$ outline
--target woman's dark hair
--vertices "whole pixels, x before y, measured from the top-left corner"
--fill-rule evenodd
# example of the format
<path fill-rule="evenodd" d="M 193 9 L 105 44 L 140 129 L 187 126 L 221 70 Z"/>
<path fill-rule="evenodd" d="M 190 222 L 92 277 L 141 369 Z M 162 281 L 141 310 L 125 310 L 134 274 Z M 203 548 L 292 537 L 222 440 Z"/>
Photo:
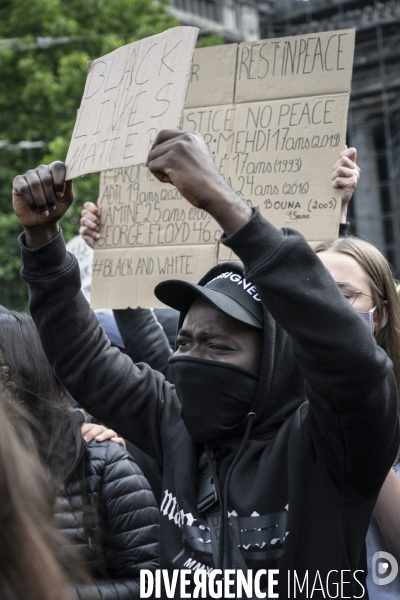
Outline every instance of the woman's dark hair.
<path fill-rule="evenodd" d="M 49 470 L 55 484 L 65 482 L 74 472 L 80 460 L 83 447 L 81 431 L 82 416 L 81 412 L 72 412 L 69 402 L 63 400 L 64 388 L 54 374 L 41 346 L 41 342 L 32 318 L 24 314 L 11 311 L 0 314 L 0 374 L 8 389 L 14 388 L 16 398 L 28 416 L 33 434 L 36 441 L 41 461 Z"/>
<path fill-rule="evenodd" d="M 37 457 L 34 443 L 29 444 L 30 431 L 19 424 L 16 432 L 8 419 L 0 403 L 0 581 L 0 596 L 2 600 L 19 600 L 23 598 L 34 600 L 63 600 L 66 596 L 66 583 L 63 572 L 56 558 L 56 539 L 59 534 L 55 530 L 49 503 L 46 494 L 45 475 Z"/>
<path fill-rule="evenodd" d="M 32 434 L 29 417 L 18 401 L 15 395 L 14 385 L 9 379 L 3 358 L 0 353 L 0 566 L 0 600 L 68 600 L 67 587 L 69 581 L 90 582 L 90 578 L 82 564 L 81 558 L 76 549 L 57 529 L 53 520 L 54 495 L 46 472 L 39 458 L 36 443 Z"/>

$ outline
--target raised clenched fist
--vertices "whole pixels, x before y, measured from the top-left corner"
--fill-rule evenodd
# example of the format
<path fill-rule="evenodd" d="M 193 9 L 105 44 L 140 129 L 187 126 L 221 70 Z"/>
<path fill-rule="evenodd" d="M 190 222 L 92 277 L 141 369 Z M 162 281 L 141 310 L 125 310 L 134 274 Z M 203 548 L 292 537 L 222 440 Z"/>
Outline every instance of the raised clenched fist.
<path fill-rule="evenodd" d="M 225 192 L 230 189 L 218 171 L 211 156 L 208 148 L 202 136 L 195 132 L 185 132 L 174 130 L 164 130 L 159 133 L 148 156 L 147 166 L 160 181 L 173 184 L 187 201 L 198 208 L 207 209 L 209 202 L 221 191 Z"/>
<path fill-rule="evenodd" d="M 65 213 L 74 200 L 74 195 L 72 181 L 65 181 L 66 168 L 63 162 L 57 161 L 49 165 L 41 165 L 35 169 L 27 171 L 24 175 L 18 175 L 13 181 L 13 207 L 16 214 L 25 229 L 40 229 L 56 224 Z"/>

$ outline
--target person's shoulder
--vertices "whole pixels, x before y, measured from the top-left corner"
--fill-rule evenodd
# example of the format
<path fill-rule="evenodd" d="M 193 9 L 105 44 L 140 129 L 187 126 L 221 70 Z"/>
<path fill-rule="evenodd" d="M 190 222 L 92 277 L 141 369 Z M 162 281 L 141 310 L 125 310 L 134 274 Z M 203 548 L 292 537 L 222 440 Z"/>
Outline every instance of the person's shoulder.
<path fill-rule="evenodd" d="M 140 508 L 153 508 L 158 511 L 156 502 L 150 485 L 140 468 L 132 457 L 125 449 L 115 442 L 107 441 L 98 443 L 94 442 L 100 447 L 96 451 L 92 451 L 92 456 L 97 456 L 102 452 L 104 458 L 101 476 L 101 493 L 105 502 L 113 502 L 113 499 L 119 498 L 119 512 L 133 511 Z M 90 443 L 88 447 L 92 447 Z"/>
<path fill-rule="evenodd" d="M 87 473 L 86 481 L 89 490 L 101 499 L 101 505 L 108 523 L 113 522 L 112 529 L 125 531 L 138 529 L 137 515 L 141 515 L 139 521 L 140 526 L 154 525 L 158 524 L 158 508 L 149 483 L 136 463 L 125 449 L 118 444 L 110 441 L 98 442 L 94 440 L 88 444 L 86 449 Z"/>
<path fill-rule="evenodd" d="M 136 477 L 143 487 L 150 490 L 150 487 L 140 468 L 130 454 L 119 444 L 109 440 L 101 442 L 97 442 L 94 440 L 87 445 L 86 452 L 86 459 L 91 465 L 90 471 L 103 476 L 105 483 L 117 479 L 122 479 L 126 477 Z"/>
<path fill-rule="evenodd" d="M 86 460 L 93 461 L 103 461 L 106 466 L 120 461 L 127 461 L 131 463 L 140 471 L 140 470 L 136 463 L 132 458 L 128 451 L 119 444 L 109 440 L 98 442 L 93 440 L 87 444 L 85 453 L 86 457 Z"/>

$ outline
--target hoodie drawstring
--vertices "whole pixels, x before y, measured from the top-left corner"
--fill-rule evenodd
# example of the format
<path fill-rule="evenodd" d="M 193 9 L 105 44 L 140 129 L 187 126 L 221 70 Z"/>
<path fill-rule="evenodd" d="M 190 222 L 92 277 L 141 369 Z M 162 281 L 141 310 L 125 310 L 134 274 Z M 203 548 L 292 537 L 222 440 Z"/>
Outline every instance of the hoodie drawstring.
<path fill-rule="evenodd" d="M 226 568 L 231 568 L 231 560 L 229 534 L 228 503 L 229 493 L 229 485 L 232 473 L 236 465 L 243 453 L 246 444 L 249 438 L 253 423 L 256 416 L 255 412 L 249 412 L 247 416 L 248 420 L 245 433 L 237 453 L 228 470 L 222 494 L 219 480 L 216 471 L 215 465 L 213 460 L 211 448 L 209 446 L 205 446 L 206 455 L 213 477 L 221 507 L 221 523 L 218 554 L 218 563 L 217 568 L 223 571 L 224 565 L 224 559 L 226 556 Z"/>

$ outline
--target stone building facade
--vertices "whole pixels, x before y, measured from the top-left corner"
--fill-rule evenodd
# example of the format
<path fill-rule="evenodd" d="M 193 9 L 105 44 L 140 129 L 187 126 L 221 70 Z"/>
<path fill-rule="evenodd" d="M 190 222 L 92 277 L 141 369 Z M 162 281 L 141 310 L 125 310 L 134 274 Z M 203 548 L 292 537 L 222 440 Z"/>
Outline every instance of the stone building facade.
<path fill-rule="evenodd" d="M 173 15 L 184 25 L 188 25 L 195 26 L 200 28 L 200 35 L 204 35 L 208 33 L 215 32 L 219 34 L 228 42 L 233 42 L 250 41 L 260 39 L 259 10 L 255 0 L 172 0 L 169 12 Z"/>
<path fill-rule="evenodd" d="M 348 143 L 358 149 L 358 162 L 362 170 L 360 182 L 350 212 L 352 231 L 372 242 L 384 253 L 394 267 L 396 275 L 400 278 L 400 0 L 377 1 L 373 0 L 259 0 L 261 38 L 275 37 L 356 27 L 356 45 L 348 129 Z"/>

